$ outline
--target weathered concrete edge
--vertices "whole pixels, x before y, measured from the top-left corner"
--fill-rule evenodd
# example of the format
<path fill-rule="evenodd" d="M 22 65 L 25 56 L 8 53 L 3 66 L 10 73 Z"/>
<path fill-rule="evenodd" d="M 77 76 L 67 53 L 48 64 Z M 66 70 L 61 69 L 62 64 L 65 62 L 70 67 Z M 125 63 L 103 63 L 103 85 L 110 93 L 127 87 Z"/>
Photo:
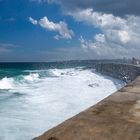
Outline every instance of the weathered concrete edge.
<path fill-rule="evenodd" d="M 122 140 L 120 139 L 127 140 L 139 140 L 140 138 L 140 77 L 138 77 L 131 83 L 130 83 L 124 87 L 107 98 L 103 100 L 97 104 L 84 111 L 70 119 L 66 121 L 54 128 L 48 131 L 42 135 L 36 138 L 33 139 L 36 140 L 119 140 L 117 139 Z"/>

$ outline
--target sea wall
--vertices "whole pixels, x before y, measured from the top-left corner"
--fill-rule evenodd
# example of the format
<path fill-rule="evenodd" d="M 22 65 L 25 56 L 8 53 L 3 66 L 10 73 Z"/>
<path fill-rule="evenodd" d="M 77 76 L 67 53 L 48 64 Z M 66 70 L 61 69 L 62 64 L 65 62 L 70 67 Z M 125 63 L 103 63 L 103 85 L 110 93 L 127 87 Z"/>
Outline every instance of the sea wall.
<path fill-rule="evenodd" d="M 128 83 L 132 81 L 138 76 L 140 75 L 140 66 L 126 64 L 122 64 L 108 63 L 99 63 L 101 64 L 96 64 L 95 67 L 96 71 L 102 74 L 107 75 L 112 77 L 117 78 L 124 81 Z"/>
<path fill-rule="evenodd" d="M 40 136 L 33 139 L 34 140 L 140 140 L 140 77 L 138 77 L 131 83 L 130 83 L 124 87 L 123 88 L 97 104 L 91 107 L 70 119 L 66 121 L 54 128 L 46 132 Z"/>
<path fill-rule="evenodd" d="M 129 83 L 124 87 L 110 96 L 93 106 L 66 121 L 50 130 L 46 132 L 40 136 L 33 139 L 34 140 L 140 140 L 140 75 L 140 67 L 131 65 L 121 64 L 113 64 L 110 63 L 106 64 L 97 64 L 95 67 L 97 72 L 111 76 L 122 80 Z M 128 82 L 133 81 L 130 83 Z"/>

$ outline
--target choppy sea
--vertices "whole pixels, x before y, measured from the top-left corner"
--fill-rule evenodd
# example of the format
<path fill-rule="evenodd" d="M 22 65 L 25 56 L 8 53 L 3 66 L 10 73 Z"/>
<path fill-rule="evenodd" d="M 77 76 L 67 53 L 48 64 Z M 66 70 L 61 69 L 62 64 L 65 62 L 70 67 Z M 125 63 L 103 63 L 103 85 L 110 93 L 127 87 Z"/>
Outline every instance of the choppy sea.
<path fill-rule="evenodd" d="M 77 114 L 87 108 L 97 103 L 111 94 L 122 87 L 125 83 L 117 79 L 102 75 L 96 72 L 93 65 L 97 62 L 89 61 L 76 61 L 68 62 L 64 62 L 37 63 L 0 63 L 0 140 L 29 140 L 39 135 L 55 126 L 59 124 L 65 120 Z"/>

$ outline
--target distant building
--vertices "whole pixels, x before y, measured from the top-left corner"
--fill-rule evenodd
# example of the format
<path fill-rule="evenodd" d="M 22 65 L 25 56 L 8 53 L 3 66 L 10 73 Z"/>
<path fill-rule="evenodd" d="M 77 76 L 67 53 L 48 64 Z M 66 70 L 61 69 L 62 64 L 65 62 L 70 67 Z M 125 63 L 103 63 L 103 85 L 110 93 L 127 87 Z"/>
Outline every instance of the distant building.
<path fill-rule="evenodd" d="M 134 57 L 132 59 L 132 64 L 135 65 L 139 65 L 139 61 Z"/>

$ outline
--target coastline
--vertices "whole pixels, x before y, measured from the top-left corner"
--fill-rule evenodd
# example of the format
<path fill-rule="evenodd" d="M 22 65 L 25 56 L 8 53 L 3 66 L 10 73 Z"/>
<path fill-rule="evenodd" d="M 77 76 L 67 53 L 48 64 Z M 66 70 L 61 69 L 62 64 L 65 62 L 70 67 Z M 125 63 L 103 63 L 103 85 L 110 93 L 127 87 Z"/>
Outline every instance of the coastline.
<path fill-rule="evenodd" d="M 130 82 L 124 87 L 111 95 L 105 99 L 93 106 L 75 116 L 67 120 L 61 124 L 51 129 L 40 136 L 33 139 L 34 140 L 119 140 L 123 139 L 124 140 L 139 140 L 140 138 L 140 77 L 138 73 L 136 75 L 137 77 L 134 81 Z M 129 70 L 131 75 L 135 78 L 135 74 L 134 72 L 133 76 L 131 70 L 127 69 Z M 111 73 L 109 72 L 107 68 L 107 72 Z"/>
<path fill-rule="evenodd" d="M 123 140 L 139 140 L 140 138 L 140 84 L 140 76 L 139 76 L 131 83 L 127 85 L 121 89 L 105 99 L 93 106 L 61 124 L 54 128 L 46 132 L 40 136 L 33 139 L 34 140 Z"/>

